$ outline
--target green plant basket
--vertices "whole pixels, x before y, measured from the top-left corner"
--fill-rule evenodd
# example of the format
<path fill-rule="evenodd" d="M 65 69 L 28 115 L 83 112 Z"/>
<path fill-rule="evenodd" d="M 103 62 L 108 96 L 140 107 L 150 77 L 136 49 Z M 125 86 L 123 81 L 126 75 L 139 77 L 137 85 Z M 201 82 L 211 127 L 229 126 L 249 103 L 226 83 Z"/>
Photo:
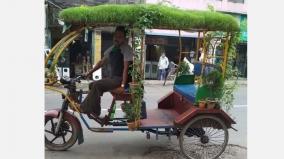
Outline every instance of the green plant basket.
<path fill-rule="evenodd" d="M 195 75 L 181 75 L 179 76 L 175 79 L 175 80 L 174 84 L 177 85 L 181 85 L 194 84 L 195 80 Z"/>

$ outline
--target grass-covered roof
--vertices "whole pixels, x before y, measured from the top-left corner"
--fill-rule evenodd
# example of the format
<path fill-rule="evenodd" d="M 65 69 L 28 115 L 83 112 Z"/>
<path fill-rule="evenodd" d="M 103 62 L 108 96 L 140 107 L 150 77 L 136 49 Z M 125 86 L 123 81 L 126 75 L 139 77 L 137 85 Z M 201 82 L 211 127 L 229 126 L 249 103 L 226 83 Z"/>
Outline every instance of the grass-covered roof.
<path fill-rule="evenodd" d="M 158 29 L 172 29 L 179 30 L 177 29 L 185 30 L 198 29 L 202 29 L 210 31 L 239 31 L 239 26 L 236 20 L 233 16 L 217 12 L 206 11 L 188 10 L 183 10 L 166 6 L 156 5 L 143 4 L 137 5 L 133 4 L 123 5 L 115 5 L 107 4 L 109 5 L 90 6 L 86 6 L 67 8 L 60 12 L 59 16 L 64 22 L 74 24 L 95 26 L 112 25 L 134 25 L 141 16 L 151 16 L 156 17 L 151 26 Z"/>

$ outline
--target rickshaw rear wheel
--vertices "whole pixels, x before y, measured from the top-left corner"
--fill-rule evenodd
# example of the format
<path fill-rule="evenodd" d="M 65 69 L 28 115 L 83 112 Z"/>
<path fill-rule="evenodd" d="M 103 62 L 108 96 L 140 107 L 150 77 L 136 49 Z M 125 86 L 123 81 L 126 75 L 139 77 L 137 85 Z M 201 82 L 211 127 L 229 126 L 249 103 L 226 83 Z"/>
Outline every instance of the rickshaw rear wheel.
<path fill-rule="evenodd" d="M 57 151 L 63 151 L 68 149 L 76 143 L 78 135 L 78 130 L 73 120 L 67 117 L 63 116 L 63 120 L 59 129 L 59 131 L 56 135 L 55 133 L 55 129 L 58 123 L 58 118 L 56 118 L 52 116 L 45 116 L 45 147 L 50 150 Z"/>
<path fill-rule="evenodd" d="M 183 128 L 180 134 L 179 141 L 181 151 L 184 156 L 188 159 L 216 159 L 224 152 L 228 142 L 228 132 L 227 127 L 223 121 L 219 118 L 214 116 L 207 115 L 203 115 L 195 118 L 189 121 Z"/>

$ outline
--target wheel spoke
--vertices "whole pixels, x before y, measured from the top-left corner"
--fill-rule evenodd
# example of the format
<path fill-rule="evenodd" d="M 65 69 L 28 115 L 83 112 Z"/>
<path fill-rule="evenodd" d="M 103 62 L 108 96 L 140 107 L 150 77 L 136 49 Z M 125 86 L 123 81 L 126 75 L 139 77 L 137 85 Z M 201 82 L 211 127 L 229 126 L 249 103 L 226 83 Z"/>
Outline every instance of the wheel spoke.
<path fill-rule="evenodd" d="M 224 134 L 220 135 L 211 137 L 213 136 L 210 136 L 210 138 L 223 138 L 224 136 Z"/>
<path fill-rule="evenodd" d="M 213 135 L 211 134 L 215 134 L 217 130 L 212 127 L 211 126 L 212 130 L 211 129 L 210 133 L 207 134 L 211 136 Z"/>
<path fill-rule="evenodd" d="M 208 151 L 205 150 L 205 159 L 209 158 L 208 157 Z M 207 147 L 206 148 L 207 150 Z"/>
<path fill-rule="evenodd" d="M 63 135 L 62 134 L 63 142 L 66 143 L 65 136 Z"/>
<path fill-rule="evenodd" d="M 215 140 L 211 139 L 210 141 L 220 142 L 224 142 L 220 140 Z"/>
<path fill-rule="evenodd" d="M 182 150 L 185 154 L 191 158 L 205 159 L 209 159 L 216 158 L 223 152 L 225 147 L 227 143 L 227 134 L 226 125 L 216 117 L 207 116 L 205 117 L 201 117 L 193 122 L 192 121 L 190 125 L 187 125 L 183 131 L 183 135 L 186 136 L 194 135 L 195 136 L 184 138 L 182 142 Z M 207 136 L 209 140 L 209 141 L 204 143 L 204 145 L 202 142 L 207 140 Z"/>
<path fill-rule="evenodd" d="M 54 126 L 55 128 L 54 124 L 53 119 L 50 120 L 51 122 L 52 129 L 50 130 L 54 131 L 55 130 Z"/>
<path fill-rule="evenodd" d="M 51 131 L 47 130 L 44 131 L 46 132 L 54 135 L 55 134 Z"/>
<path fill-rule="evenodd" d="M 214 130 L 215 129 L 210 126 L 209 128 L 208 135 L 212 135 L 211 134 Z"/>
<path fill-rule="evenodd" d="M 56 136 L 49 142 L 53 143 L 53 141 L 54 141 L 59 137 L 57 136 Z"/>
<path fill-rule="evenodd" d="M 211 134 L 211 136 L 218 135 L 216 134 L 221 133 L 221 131 L 215 130 L 217 131 L 213 134 Z"/>
<path fill-rule="evenodd" d="M 185 141 L 184 144 L 185 145 L 189 145 L 187 144 L 193 145 L 194 144 L 198 144 L 199 143 L 196 139 L 196 141 L 186 143 Z"/>
<path fill-rule="evenodd" d="M 73 133 L 72 132 L 74 131 L 68 130 L 64 130 L 67 132 Z"/>

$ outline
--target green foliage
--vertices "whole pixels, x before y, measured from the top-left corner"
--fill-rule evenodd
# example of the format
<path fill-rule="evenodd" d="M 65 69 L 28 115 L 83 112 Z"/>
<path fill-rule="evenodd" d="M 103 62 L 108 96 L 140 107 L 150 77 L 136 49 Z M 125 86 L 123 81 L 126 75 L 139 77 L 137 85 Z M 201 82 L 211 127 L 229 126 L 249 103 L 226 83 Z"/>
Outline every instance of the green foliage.
<path fill-rule="evenodd" d="M 216 95 L 221 97 L 218 97 L 218 100 L 222 107 L 223 108 L 227 111 L 229 111 L 233 106 L 234 94 L 233 96 L 234 91 L 237 87 L 237 84 L 236 77 L 238 74 L 238 70 L 235 68 L 233 68 L 233 64 L 236 57 L 236 45 L 239 43 L 240 39 L 240 32 L 232 32 L 234 33 L 230 33 L 230 39 L 228 42 L 228 53 L 225 77 L 221 79 L 223 80 L 218 84 L 217 80 L 217 85 L 221 86 L 222 85 L 222 91 L 221 90 L 217 91 L 213 94 L 208 93 L 211 88 L 207 86 L 211 84 L 209 83 L 207 79 L 203 79 L 203 82 L 205 82 L 205 85 L 200 89 L 198 90 L 201 92 L 197 92 L 196 99 L 206 98 L 206 96 L 211 96 L 216 97 Z M 208 32 L 205 37 L 206 41 L 206 49 L 208 52 L 208 54 L 212 54 L 216 48 L 220 50 L 224 50 L 225 36 L 226 38 L 227 34 L 223 32 L 218 31 L 216 32 Z M 216 63 L 219 67 L 223 64 L 223 59 L 222 59 L 217 63 Z M 220 44 L 218 43 L 221 42 Z"/>
<path fill-rule="evenodd" d="M 154 19 L 152 18 L 147 14 L 144 16 L 141 15 L 141 18 L 135 24 L 134 28 L 132 28 L 131 32 L 133 32 L 134 36 L 134 60 L 132 65 L 131 66 L 132 70 L 131 68 L 130 74 L 131 74 L 133 79 L 133 83 L 138 85 L 130 89 L 133 99 L 132 98 L 133 106 L 133 115 L 135 116 L 135 120 L 139 120 L 141 115 L 141 105 L 144 92 L 143 85 L 142 70 L 141 66 L 142 50 L 141 45 L 143 41 L 142 40 L 142 36 L 144 36 L 144 30 L 146 26 L 151 28 L 152 23 Z"/>
<path fill-rule="evenodd" d="M 235 98 L 234 97 L 234 90 L 237 88 L 238 84 L 237 86 L 237 81 L 235 80 L 231 81 L 227 81 L 224 85 L 223 89 L 222 98 L 221 97 L 220 101 L 222 108 L 224 108 L 226 112 L 230 111 L 230 110 L 233 106 L 233 102 Z"/>
<path fill-rule="evenodd" d="M 236 57 L 237 51 L 236 47 L 240 40 L 240 32 L 236 32 L 231 34 L 231 37 L 229 41 L 228 56 L 228 62 L 225 75 L 225 79 L 226 81 L 223 90 L 223 94 L 221 99 L 220 100 L 221 106 L 228 112 L 233 106 L 234 96 L 233 94 L 236 88 L 238 87 L 236 79 L 236 76 L 238 76 L 239 72 L 237 69 L 238 68 L 233 68 L 233 63 Z"/>
<path fill-rule="evenodd" d="M 124 103 L 124 110 L 126 117 L 127 118 L 129 122 L 131 122 L 135 120 L 135 116 L 133 104 L 129 103 Z"/>
<path fill-rule="evenodd" d="M 211 99 L 212 98 L 221 98 L 221 95 L 223 90 L 224 84 L 224 80 L 222 76 L 221 72 L 220 72 L 216 70 L 215 70 L 211 72 L 206 76 L 203 76 L 203 81 L 202 79 L 203 83 L 204 87 L 206 87 L 209 91 Z"/>
<path fill-rule="evenodd" d="M 188 64 L 185 62 L 183 61 L 182 60 L 178 66 L 177 71 L 177 76 L 186 75 L 190 74 L 189 68 L 190 68 Z"/>
<path fill-rule="evenodd" d="M 203 85 L 204 85 L 212 89 L 215 89 L 222 88 L 224 84 L 224 78 L 223 80 L 222 75 L 219 71 L 215 70 L 211 72 L 206 76 L 203 76 Z"/>
<path fill-rule="evenodd" d="M 144 8 L 139 14 L 139 17 L 136 22 L 135 21 L 134 27 L 139 28 L 142 30 L 147 29 L 147 28 L 151 29 L 154 24 L 154 23 L 158 21 L 162 15 L 161 14 L 158 10 L 153 10 L 155 9 L 151 8 L 147 10 L 145 6 L 145 10 Z"/>
<path fill-rule="evenodd" d="M 130 4 L 122 5 L 106 4 L 107 5 L 73 7 L 66 9 L 60 12 L 59 16 L 65 23 L 69 23 L 83 25 L 128 25 L 133 26 L 138 24 L 144 27 L 138 26 L 140 28 L 156 28 L 179 29 L 201 29 L 227 31 L 239 31 L 239 26 L 235 18 L 230 15 L 217 12 L 206 11 L 188 10 L 184 10 L 176 8 L 163 5 L 143 4 Z"/>
<path fill-rule="evenodd" d="M 208 11 L 209 10 L 212 12 L 216 11 L 215 10 L 213 5 L 208 4 L 207 9 L 208 7 Z"/>
<path fill-rule="evenodd" d="M 201 86 L 199 86 L 196 94 L 196 103 L 197 103 L 201 100 L 213 100 L 218 101 L 222 98 L 224 86 L 224 80 L 221 73 L 217 70 L 214 70 L 207 75 L 202 77 L 202 80 L 203 82 Z"/>
<path fill-rule="evenodd" d="M 226 71 L 225 75 L 225 79 L 227 80 L 231 80 L 235 78 L 237 75 L 238 77 L 239 72 L 238 72 L 237 68 L 233 68 L 233 63 L 236 58 L 237 50 L 236 45 L 237 47 L 237 45 L 240 41 L 240 34 L 241 36 L 240 32 L 235 32 L 237 33 L 231 33 L 231 37 L 229 41 L 228 56 L 228 62 Z"/>

